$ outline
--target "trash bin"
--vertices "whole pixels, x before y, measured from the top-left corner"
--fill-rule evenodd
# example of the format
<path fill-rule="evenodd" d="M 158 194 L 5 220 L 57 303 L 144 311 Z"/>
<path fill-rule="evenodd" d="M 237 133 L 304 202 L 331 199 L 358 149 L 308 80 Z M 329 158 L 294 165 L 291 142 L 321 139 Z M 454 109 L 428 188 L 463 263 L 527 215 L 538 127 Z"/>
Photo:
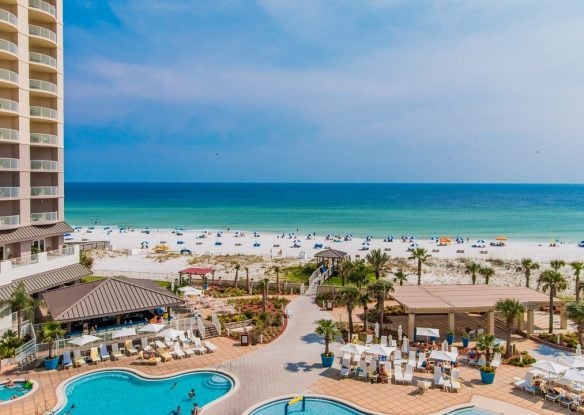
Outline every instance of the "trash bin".
<path fill-rule="evenodd" d="M 242 333 L 240 336 L 240 345 L 243 346 L 249 346 L 249 335 L 246 333 Z"/>

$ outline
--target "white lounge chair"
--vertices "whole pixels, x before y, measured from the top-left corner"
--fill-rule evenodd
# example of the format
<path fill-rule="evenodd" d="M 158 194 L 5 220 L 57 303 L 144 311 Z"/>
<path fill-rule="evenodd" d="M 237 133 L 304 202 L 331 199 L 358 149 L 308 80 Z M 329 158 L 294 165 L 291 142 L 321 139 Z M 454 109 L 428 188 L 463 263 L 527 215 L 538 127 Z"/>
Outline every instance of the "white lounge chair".
<path fill-rule="evenodd" d="M 84 357 L 82 356 L 81 355 L 80 350 L 77 349 L 73 351 L 73 363 L 74 367 L 78 367 L 83 366 L 87 364 Z"/>
<path fill-rule="evenodd" d="M 117 360 L 124 356 L 123 355 L 119 350 L 119 348 L 118 343 L 113 343 L 111 346 L 111 356 L 113 360 Z"/>
<path fill-rule="evenodd" d="M 159 340 L 155 340 L 154 344 L 157 350 L 158 349 L 163 349 L 163 350 L 167 348 L 166 344 Z"/>
<path fill-rule="evenodd" d="M 203 345 L 208 351 L 208 352 L 212 353 L 218 350 L 219 349 L 216 345 L 209 341 L 203 341 Z"/>
<path fill-rule="evenodd" d="M 518 377 L 514 377 L 514 386 L 518 388 L 523 390 L 525 387 L 531 385 L 531 382 L 534 376 L 535 376 L 534 372 L 530 371 L 527 371 L 524 378 L 522 379 Z"/>
<path fill-rule="evenodd" d="M 486 360 L 484 356 L 481 356 L 477 362 L 476 364 L 479 368 L 486 365 Z"/>
<path fill-rule="evenodd" d="M 408 360 L 407 364 L 413 366 L 411 367 L 416 367 L 416 351 L 409 351 Z"/>
<path fill-rule="evenodd" d="M 453 391 L 457 391 L 461 389 L 460 376 L 459 370 L 457 369 L 453 369 L 451 370 L 450 385 Z"/>
<path fill-rule="evenodd" d="M 152 351 L 152 348 L 148 342 L 148 340 L 146 337 L 142 337 L 144 338 L 141 338 L 141 347 L 143 351 Z"/>
<path fill-rule="evenodd" d="M 203 345 L 200 338 L 199 337 L 195 337 L 194 340 L 194 346 L 193 348 L 197 354 L 203 354 L 207 353 L 207 349 Z"/>
<path fill-rule="evenodd" d="M 195 354 L 194 350 L 189 346 L 191 345 L 184 342 L 180 341 L 182 342 L 182 350 L 185 354 L 186 357 L 190 357 L 194 355 Z"/>
<path fill-rule="evenodd" d="M 366 338 L 365 345 L 367 346 L 372 344 L 373 342 L 373 335 L 369 334 L 368 334 Z"/>
<path fill-rule="evenodd" d="M 417 362 L 416 369 L 416 370 L 425 371 L 426 371 L 426 368 L 424 364 L 425 360 L 425 359 L 421 353 L 420 356 Z"/>
<path fill-rule="evenodd" d="M 383 346 L 388 346 L 388 337 L 384 335 L 382 336 L 381 336 L 380 340 L 380 344 Z"/>
<path fill-rule="evenodd" d="M 411 384 L 413 380 L 413 374 L 414 366 L 407 364 L 406 367 L 403 377 L 404 383 L 406 382 Z"/>
<path fill-rule="evenodd" d="M 342 366 L 340 370 L 340 376 L 341 378 L 346 377 L 348 378 L 349 377 L 350 369 L 351 368 Z"/>
<path fill-rule="evenodd" d="M 491 362 L 491 366 L 495 368 L 498 368 L 501 364 L 501 353 L 498 352 L 494 354 L 494 357 L 492 361 Z"/>
<path fill-rule="evenodd" d="M 405 381 L 401 366 L 397 365 L 399 366 L 395 366 L 394 371 L 394 378 L 396 383 L 400 382 L 403 383 Z"/>
<path fill-rule="evenodd" d="M 172 353 L 172 355 L 176 357 L 177 359 L 186 357 L 185 356 L 185 352 L 182 351 L 178 342 L 175 342 L 174 345 L 174 349 Z"/>
<path fill-rule="evenodd" d="M 91 363 L 97 363 L 101 362 L 101 357 L 100 359 L 99 353 L 97 347 L 92 347 L 90 350 L 90 354 L 89 359 Z"/>
<path fill-rule="evenodd" d="M 358 378 L 361 379 L 367 380 L 368 376 L 367 363 L 365 360 L 360 360 L 359 364 L 358 373 Z"/>
<path fill-rule="evenodd" d="M 444 383 L 444 379 L 442 375 L 442 370 L 440 367 L 436 366 L 434 368 L 433 380 L 433 384 L 434 386 L 443 387 Z"/>
<path fill-rule="evenodd" d="M 451 346 L 451 353 L 458 356 L 458 347 L 456 346 Z"/>

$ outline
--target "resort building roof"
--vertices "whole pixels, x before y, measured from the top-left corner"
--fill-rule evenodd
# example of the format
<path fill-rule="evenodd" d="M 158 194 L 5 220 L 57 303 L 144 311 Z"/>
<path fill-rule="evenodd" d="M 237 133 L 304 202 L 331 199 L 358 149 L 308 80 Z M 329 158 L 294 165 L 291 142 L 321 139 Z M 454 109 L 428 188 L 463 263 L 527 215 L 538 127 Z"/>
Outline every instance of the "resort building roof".
<path fill-rule="evenodd" d="M 65 233 L 74 232 L 74 230 L 71 226 L 64 222 L 59 222 L 54 224 L 46 225 L 24 226 L 18 228 L 0 231 L 0 244 L 9 243 L 29 240 L 58 235 L 62 235 Z"/>
<path fill-rule="evenodd" d="M 113 278 L 62 288 L 44 293 L 43 297 L 54 320 L 65 322 L 91 319 L 100 317 L 124 314 L 163 307 L 169 307 L 181 305 L 184 300 L 174 295 Z"/>
<path fill-rule="evenodd" d="M 328 248 L 318 252 L 314 255 L 315 258 L 332 259 L 343 259 L 347 257 L 348 255 L 347 253 L 339 250 Z"/>
<path fill-rule="evenodd" d="M 187 268 L 180 271 L 179 270 L 179 274 L 198 275 L 204 276 L 204 275 L 215 272 L 216 271 L 212 268 L 202 268 L 190 267 L 192 268 Z"/>

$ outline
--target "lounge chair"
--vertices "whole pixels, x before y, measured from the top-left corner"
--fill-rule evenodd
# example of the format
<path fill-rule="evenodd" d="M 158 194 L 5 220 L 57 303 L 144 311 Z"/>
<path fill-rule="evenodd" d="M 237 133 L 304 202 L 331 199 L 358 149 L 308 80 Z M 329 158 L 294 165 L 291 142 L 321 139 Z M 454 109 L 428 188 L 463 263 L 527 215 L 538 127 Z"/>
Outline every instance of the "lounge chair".
<path fill-rule="evenodd" d="M 83 366 L 87 364 L 84 357 L 83 356 L 82 357 L 79 349 L 73 351 L 73 363 L 74 367 L 78 367 Z"/>
<path fill-rule="evenodd" d="M 175 342 L 174 345 L 174 351 L 173 349 L 172 355 L 176 357 L 177 359 L 184 358 L 185 356 L 185 352 L 182 351 L 178 342 Z"/>
<path fill-rule="evenodd" d="M 548 400 L 552 402 L 557 403 L 562 396 L 562 394 L 558 393 L 556 393 L 554 389 L 551 389 L 547 391 L 545 395 L 545 400 Z"/>
<path fill-rule="evenodd" d="M 458 347 L 456 346 L 451 346 L 451 353 L 458 356 Z"/>
<path fill-rule="evenodd" d="M 383 346 L 388 346 L 388 336 L 383 335 L 383 336 L 380 337 L 380 344 Z"/>
<path fill-rule="evenodd" d="M 365 345 L 367 346 L 372 344 L 373 342 L 373 335 L 369 334 L 366 337 Z"/>
<path fill-rule="evenodd" d="M 200 338 L 199 337 L 195 337 L 194 340 L 194 346 L 193 348 L 197 354 L 203 354 L 207 353 L 207 349 L 203 345 Z"/>
<path fill-rule="evenodd" d="M 144 351 L 152 351 L 152 348 L 148 342 L 148 340 L 146 337 L 142 337 L 144 338 L 141 338 L 141 349 Z"/>
<path fill-rule="evenodd" d="M 340 370 L 340 376 L 341 378 L 346 377 L 348 378 L 349 377 L 350 369 L 347 367 L 342 366 Z"/>
<path fill-rule="evenodd" d="M 396 365 L 394 369 L 394 379 L 397 385 L 398 381 L 399 382 L 403 383 L 405 381 L 401 366 L 397 365 Z"/>
<path fill-rule="evenodd" d="M 460 377 L 460 373 L 458 369 L 453 369 L 451 370 L 450 385 L 453 391 L 457 391 L 461 389 Z"/>
<path fill-rule="evenodd" d="M 156 351 L 162 360 L 164 362 L 173 360 L 172 359 L 172 355 L 164 348 L 157 348 Z"/>
<path fill-rule="evenodd" d="M 182 342 L 182 349 L 186 356 L 186 357 L 190 357 L 194 355 L 195 354 L 193 349 L 190 346 L 190 345 L 184 342 Z"/>
<path fill-rule="evenodd" d="M 522 390 L 523 390 L 535 396 L 536 394 L 540 394 L 541 393 L 541 389 L 537 386 L 530 383 L 523 385 Z"/>
<path fill-rule="evenodd" d="M 417 380 L 417 384 L 416 382 L 417 388 L 417 393 L 418 391 L 421 395 L 422 394 L 428 390 L 431 384 L 430 382 L 422 380 Z"/>
<path fill-rule="evenodd" d="M 495 368 L 498 368 L 501 364 L 501 353 L 498 352 L 494 354 L 494 357 L 492 361 L 491 362 L 491 366 Z"/>
<path fill-rule="evenodd" d="M 132 340 L 126 340 L 124 344 L 126 354 L 131 355 L 133 355 L 138 354 L 138 350 L 133 346 Z"/>
<path fill-rule="evenodd" d="M 481 356 L 476 363 L 476 366 L 481 367 L 485 366 L 486 364 L 486 358 L 483 356 Z"/>
<path fill-rule="evenodd" d="M 358 373 L 358 378 L 361 379 L 367 380 L 368 376 L 367 363 L 365 360 L 360 360 L 359 364 Z"/>
<path fill-rule="evenodd" d="M 110 359 L 110 355 L 105 344 L 101 344 L 99 347 L 99 353 L 101 361 Z"/>
<path fill-rule="evenodd" d="M 154 345 L 156 349 L 156 350 L 161 349 L 167 349 L 167 345 L 161 341 L 159 340 L 155 340 Z"/>
<path fill-rule="evenodd" d="M 416 367 L 416 351 L 409 351 L 408 360 L 407 364 L 413 366 L 411 367 Z"/>
<path fill-rule="evenodd" d="M 119 350 L 118 343 L 113 343 L 111 346 L 111 354 L 112 360 L 118 360 L 123 357 L 123 355 Z"/>
<path fill-rule="evenodd" d="M 144 363 L 150 365 L 156 365 L 162 361 L 161 357 L 150 355 L 148 358 L 144 357 L 144 351 L 140 351 L 138 355 L 138 359 L 139 359 Z M 150 352 L 148 353 L 153 353 L 151 352 Z"/>
<path fill-rule="evenodd" d="M 203 344 L 206 349 L 210 352 L 212 353 L 218 350 L 218 348 L 216 345 L 209 341 L 203 341 Z"/>
<path fill-rule="evenodd" d="M 579 403 L 578 402 L 577 395 L 576 395 L 572 393 L 566 393 L 560 397 L 558 401 L 559 402 L 561 406 L 565 406 L 569 408 L 571 405 Z"/>
<path fill-rule="evenodd" d="M 410 365 L 412 364 L 407 364 L 403 377 L 403 381 L 411 384 L 413 380 L 413 374 L 414 366 Z"/>
<path fill-rule="evenodd" d="M 442 371 L 440 367 L 436 366 L 434 367 L 433 382 L 434 386 L 443 387 L 445 383 L 444 379 L 442 375 Z"/>
<path fill-rule="evenodd" d="M 97 363 L 101 362 L 101 357 L 100 359 L 99 353 L 97 347 L 92 347 L 90 350 L 90 354 L 89 359 L 91 363 Z"/>
<path fill-rule="evenodd" d="M 73 364 L 70 351 L 66 351 L 63 353 L 62 360 L 62 365 L 63 369 L 68 369 L 72 367 L 74 365 Z"/>
<path fill-rule="evenodd" d="M 423 354 L 420 354 L 420 356 L 417 362 L 416 369 L 417 370 L 424 371 L 428 370 L 427 369 L 424 363 L 425 361 L 425 357 L 424 359 Z"/>

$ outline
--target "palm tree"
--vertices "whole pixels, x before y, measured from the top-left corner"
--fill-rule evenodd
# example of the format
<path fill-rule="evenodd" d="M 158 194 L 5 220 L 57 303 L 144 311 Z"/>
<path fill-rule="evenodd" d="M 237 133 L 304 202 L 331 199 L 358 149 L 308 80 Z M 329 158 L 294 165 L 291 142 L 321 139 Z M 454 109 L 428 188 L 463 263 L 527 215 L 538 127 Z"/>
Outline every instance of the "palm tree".
<path fill-rule="evenodd" d="M 558 270 L 566 265 L 565 261 L 558 259 L 550 261 L 550 266 L 553 270 L 558 271 L 560 271 Z"/>
<path fill-rule="evenodd" d="M 355 283 L 360 290 L 362 285 L 367 282 L 368 277 L 369 269 L 366 264 L 362 261 L 357 261 L 354 265 L 348 278 L 350 282 Z"/>
<path fill-rule="evenodd" d="M 34 312 L 38 308 L 40 301 L 30 296 L 27 292 L 23 283 L 21 282 L 16 287 L 8 299 L 0 301 L 0 308 L 4 310 L 0 312 L 0 316 L 5 316 L 9 315 L 13 312 L 17 312 L 17 336 L 20 340 L 21 332 L 21 326 L 24 319 L 32 320 L 34 316 Z"/>
<path fill-rule="evenodd" d="M 362 307 L 363 307 L 364 313 L 364 331 L 367 332 L 368 330 L 368 306 L 371 301 L 371 299 L 368 292 L 366 292 L 360 295 L 359 302 Z"/>
<path fill-rule="evenodd" d="M 268 294 L 269 284 L 270 280 L 267 278 L 265 278 L 260 281 L 260 287 L 262 290 L 262 310 L 264 314 L 266 311 L 268 298 Z"/>
<path fill-rule="evenodd" d="M 379 280 L 369 286 L 369 290 L 376 297 L 377 301 L 376 307 L 379 317 L 380 330 L 383 334 L 384 310 L 384 303 L 385 297 L 387 293 L 394 290 L 392 281 L 386 280 Z"/>
<path fill-rule="evenodd" d="M 539 264 L 534 262 L 529 258 L 525 258 L 521 260 L 521 264 L 522 272 L 523 270 L 525 276 L 526 286 L 528 289 L 530 286 L 530 279 L 531 271 L 539 268 Z"/>
<path fill-rule="evenodd" d="M 584 301 L 577 301 L 567 305 L 566 311 L 567 317 L 576 323 L 579 339 L 579 344 L 584 346 Z"/>
<path fill-rule="evenodd" d="M 394 273 L 394 282 L 398 282 L 399 280 L 399 285 L 402 286 L 404 281 L 407 281 L 407 278 L 408 274 L 407 274 L 401 269 L 400 269 Z"/>
<path fill-rule="evenodd" d="M 250 288 L 249 269 L 248 267 L 247 267 L 245 267 L 244 270 L 246 274 L 246 289 L 249 294 Z"/>
<path fill-rule="evenodd" d="M 466 272 L 471 274 L 472 285 L 473 284 L 474 286 L 476 283 L 476 275 L 480 270 L 481 268 L 479 264 L 474 262 L 469 262 L 471 263 L 466 264 Z"/>
<path fill-rule="evenodd" d="M 507 330 L 506 349 L 506 357 L 509 358 L 511 353 L 511 335 L 513 324 L 516 319 L 521 317 L 525 311 L 525 307 L 518 300 L 514 299 L 506 299 L 504 300 L 499 300 L 496 304 L 495 309 L 503 315 L 506 321 Z"/>
<path fill-rule="evenodd" d="M 581 273 L 584 269 L 584 263 L 582 262 L 577 262 L 575 261 L 570 264 L 574 272 L 575 280 L 575 289 L 576 301 L 579 301 L 580 291 L 580 275 Z"/>
<path fill-rule="evenodd" d="M 235 268 L 235 272 L 234 287 L 237 288 L 238 278 L 239 270 L 241 269 L 241 265 L 237 263 L 234 268 Z"/>
<path fill-rule="evenodd" d="M 53 359 L 54 346 L 54 342 L 65 335 L 65 331 L 62 327 L 61 323 L 56 321 L 49 321 L 42 326 L 41 333 L 42 338 L 44 342 L 48 343 L 49 350 L 48 359 Z"/>
<path fill-rule="evenodd" d="M 381 276 L 381 273 L 387 271 L 388 269 L 389 256 L 384 252 L 379 249 L 374 249 L 366 256 L 366 260 L 371 266 L 374 272 L 376 280 L 379 280 Z"/>
<path fill-rule="evenodd" d="M 361 295 L 360 291 L 353 287 L 346 287 L 341 291 L 340 296 L 341 302 L 345 304 L 348 313 L 349 327 L 350 334 L 354 333 L 353 317 L 352 313 L 355 306 L 358 302 Z"/>
<path fill-rule="evenodd" d="M 481 267 L 479 271 L 479 272 L 485 279 L 485 284 L 488 285 L 491 277 L 495 274 L 495 270 L 493 268 L 489 267 Z"/>
<path fill-rule="evenodd" d="M 323 336 L 325 344 L 325 350 L 323 356 L 330 356 L 331 354 L 329 350 L 329 346 L 330 342 L 334 341 L 336 337 L 340 336 L 340 332 L 338 328 L 335 323 L 331 320 L 322 319 L 318 322 L 318 326 L 315 331 L 316 334 Z"/>
<path fill-rule="evenodd" d="M 553 333 L 553 321 L 554 301 L 554 297 L 558 291 L 566 290 L 567 286 L 567 282 L 561 273 L 555 270 L 547 270 L 542 273 L 539 280 L 543 285 L 543 292 L 549 291 L 550 296 L 549 313 L 549 334 Z"/>
<path fill-rule="evenodd" d="M 479 336 L 477 339 L 476 346 L 479 350 L 485 353 L 486 366 L 490 367 L 492 359 L 492 353 L 496 353 L 500 351 L 501 347 L 496 344 L 496 340 L 494 335 L 489 334 L 487 335 Z"/>
<path fill-rule="evenodd" d="M 417 262 L 417 269 L 418 281 L 418 285 L 421 285 L 422 268 L 422 264 L 426 263 L 431 256 L 426 249 L 422 248 L 416 248 L 411 251 L 411 256 L 407 259 L 416 260 Z"/>
<path fill-rule="evenodd" d="M 348 277 L 351 273 L 354 267 L 354 263 L 348 259 L 341 262 L 340 261 L 339 268 L 339 273 L 341 277 L 342 284 L 343 288 L 346 284 Z"/>
<path fill-rule="evenodd" d="M 280 268 L 279 266 L 274 266 L 273 269 L 276 275 L 276 280 L 277 290 L 278 294 L 281 294 L 280 280 L 279 276 Z"/>

